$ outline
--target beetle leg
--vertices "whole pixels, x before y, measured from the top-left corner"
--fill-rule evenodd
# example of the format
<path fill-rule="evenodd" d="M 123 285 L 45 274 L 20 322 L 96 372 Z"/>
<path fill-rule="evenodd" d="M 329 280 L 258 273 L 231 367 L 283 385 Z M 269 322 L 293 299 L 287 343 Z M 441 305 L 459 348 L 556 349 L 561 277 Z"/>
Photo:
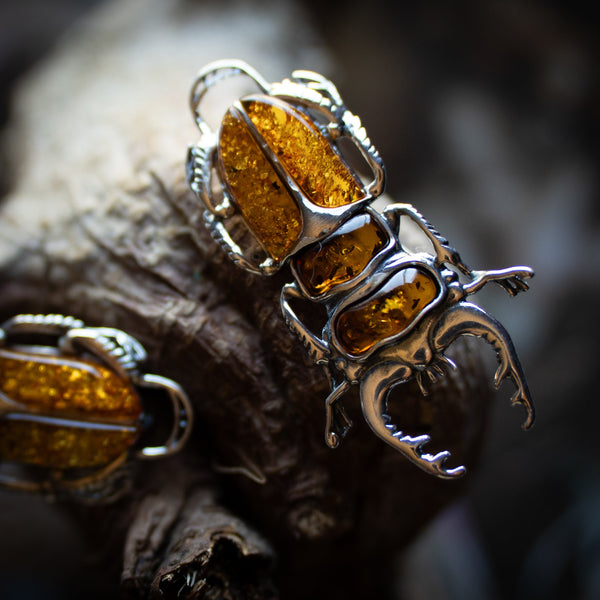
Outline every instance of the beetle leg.
<path fill-rule="evenodd" d="M 383 214 L 394 230 L 398 230 L 400 223 L 400 217 L 406 216 L 412 220 L 423 232 L 432 243 L 437 260 L 440 265 L 444 263 L 454 266 L 464 274 L 470 276 L 472 271 L 462 260 L 458 252 L 450 245 L 449 241 L 440 234 L 430 222 L 426 220 L 424 216 L 419 213 L 416 208 L 409 204 L 398 204 L 389 205 L 384 211 Z"/>
<path fill-rule="evenodd" d="M 340 384 L 336 385 L 325 401 L 326 415 L 325 441 L 330 448 L 335 448 L 339 445 L 341 438 L 345 437 L 353 424 L 349 417 L 348 417 L 342 404 L 338 402 L 343 393 L 349 388 L 350 384 L 346 379 Z"/>
<path fill-rule="evenodd" d="M 321 75 L 310 71 L 297 70 L 292 73 L 292 80 L 297 83 L 317 92 L 320 99 L 317 106 L 324 110 L 324 114 L 328 112 L 332 121 L 327 128 L 329 135 L 335 139 L 344 135 L 353 141 L 372 170 L 373 179 L 366 187 L 367 193 L 374 198 L 379 196 L 383 191 L 385 180 L 385 170 L 381 159 L 376 149 L 369 138 L 360 118 L 347 109 L 337 89 L 333 83 Z M 311 98 L 306 94 L 301 93 L 297 96 L 310 104 L 315 102 L 317 98 Z"/>
<path fill-rule="evenodd" d="M 245 76 L 252 80 L 263 93 L 269 93 L 271 87 L 269 83 L 264 80 L 257 71 L 241 60 L 228 60 L 226 59 L 213 62 L 205 66 L 198 74 L 192 86 L 189 100 L 191 109 L 201 133 L 204 135 L 213 133 L 211 129 L 203 117 L 200 108 L 201 102 L 208 90 L 215 85 L 226 79 L 237 76 Z"/>
<path fill-rule="evenodd" d="M 521 404 L 528 414 L 522 428 L 527 429 L 533 424 L 535 416 L 534 407 L 522 368 L 510 336 L 501 324 L 475 304 L 465 302 L 461 302 L 446 311 L 440 318 L 433 331 L 432 342 L 434 351 L 441 353 L 459 336 L 466 335 L 481 337 L 491 344 L 495 350 L 500 364 L 495 374 L 494 383 L 497 388 L 503 379 L 510 377 L 517 388 L 511 399 L 512 404 Z"/>
<path fill-rule="evenodd" d="M 136 339 L 121 330 L 107 327 L 82 327 L 70 329 L 59 341 L 59 348 L 66 353 L 77 353 L 78 349 L 83 348 L 108 364 L 116 371 L 125 376 L 137 370 L 139 364 L 145 361 L 147 356 L 144 348 Z"/>
<path fill-rule="evenodd" d="M 292 299 L 304 299 L 302 294 L 296 283 L 287 284 L 283 287 L 280 298 L 281 308 L 286 322 L 289 327 L 302 341 L 307 348 L 312 359 L 318 364 L 327 364 L 331 355 L 325 342 L 314 335 L 300 320 L 295 313 L 289 302 Z"/>
<path fill-rule="evenodd" d="M 212 237 L 222 248 L 227 253 L 229 258 L 238 266 L 249 272 L 259 275 L 270 275 L 277 271 L 278 267 L 270 257 L 258 265 L 257 265 L 248 260 L 240 247 L 231 237 L 227 229 L 223 224 L 220 218 L 207 211 L 203 214 L 204 222 Z"/>
<path fill-rule="evenodd" d="M 520 292 L 530 289 L 525 279 L 533 277 L 533 271 L 530 267 L 520 266 L 500 270 L 482 271 L 471 270 L 462 260 L 459 254 L 449 243 L 411 204 L 393 204 L 385 209 L 384 215 L 394 230 L 398 231 L 400 216 L 407 216 L 413 220 L 425 234 L 433 245 L 437 260 L 440 265 L 444 263 L 453 266 L 473 280 L 463 287 L 466 294 L 472 294 L 479 290 L 489 281 L 493 281 L 505 289 L 509 295 L 515 296 Z"/>
<path fill-rule="evenodd" d="M 173 421 L 170 434 L 166 442 L 162 446 L 145 447 L 139 451 L 138 456 L 145 458 L 158 458 L 172 455 L 180 450 L 188 440 L 193 427 L 194 417 L 193 408 L 185 391 L 173 380 L 154 374 L 144 374 L 134 378 L 136 384 L 141 387 L 160 389 L 167 393 L 172 406 L 173 414 Z"/>
<path fill-rule="evenodd" d="M 303 295 L 296 283 L 284 285 L 281 294 L 281 308 L 287 324 L 303 342 L 307 348 L 311 357 L 317 364 L 329 365 L 330 353 L 324 341 L 316 337 L 309 329 L 304 326 L 295 313 L 290 304 L 290 299 L 303 299 Z M 331 373 L 327 370 L 328 376 L 333 389 L 325 401 L 326 416 L 325 439 L 328 446 L 334 448 L 338 446 L 341 439 L 345 436 L 352 426 L 352 422 L 347 415 L 343 406 L 338 401 L 351 384 L 346 379 L 341 384 L 336 384 Z"/>
<path fill-rule="evenodd" d="M 207 209 L 211 214 L 223 219 L 232 215 L 234 211 L 233 206 L 228 194 L 224 191 L 220 194 L 216 194 L 212 184 L 217 140 L 215 135 L 205 135 L 198 144 L 189 146 L 186 163 L 186 177 L 190 187 L 202 201 Z"/>
<path fill-rule="evenodd" d="M 181 449 L 189 437 L 193 424 L 193 409 L 185 392 L 178 384 L 170 379 L 158 375 L 137 373 L 138 364 L 145 361 L 147 356 L 143 346 L 133 337 L 118 329 L 99 327 L 72 329 L 60 340 L 61 349 L 68 352 L 74 352 L 80 347 L 94 354 L 124 376 L 132 376 L 133 381 L 137 386 L 164 390 L 168 395 L 173 409 L 173 423 L 168 440 L 161 446 L 143 448 L 139 455 L 146 458 L 160 457 L 173 454 Z"/>
<path fill-rule="evenodd" d="M 226 189 L 222 189 L 220 194 L 215 193 L 212 184 L 216 140 L 212 134 L 204 136 L 198 145 L 189 147 L 186 168 L 186 174 L 189 186 L 204 203 L 206 210 L 203 215 L 204 222 L 212 237 L 223 249 L 234 263 L 248 271 L 261 275 L 268 275 L 276 271 L 277 267 L 269 257 L 263 263 L 256 265 L 246 257 L 243 250 L 231 237 L 223 222 L 234 213 L 233 202 Z"/>
<path fill-rule="evenodd" d="M 13 335 L 23 334 L 48 335 L 53 335 L 60 336 L 66 333 L 73 328 L 79 328 L 84 326 L 83 322 L 75 317 L 58 314 L 19 314 L 6 321 L 0 325 L 0 342 L 5 343 L 6 339 Z"/>
<path fill-rule="evenodd" d="M 385 186 L 385 168 L 377 150 L 368 136 L 365 128 L 362 124 L 360 118 L 347 110 L 344 110 L 340 121 L 341 132 L 351 140 L 359 150 L 372 171 L 373 178 L 371 182 L 366 185 L 366 191 L 369 196 L 376 198 L 382 194 Z"/>
<path fill-rule="evenodd" d="M 499 270 L 483 271 L 472 271 L 473 280 L 462 287 L 466 294 L 471 294 L 476 292 L 484 286 L 487 282 L 493 281 L 505 289 L 509 295 L 515 296 L 519 293 L 529 289 L 526 279 L 533 277 L 534 273 L 531 268 L 523 266 L 518 266 Z"/>
<path fill-rule="evenodd" d="M 317 91 L 322 95 L 330 100 L 333 105 L 339 107 L 343 107 L 343 102 L 339 93 L 335 85 L 329 80 L 322 75 L 319 74 L 312 71 L 302 70 L 296 70 L 292 72 L 292 77 L 293 81 L 297 82 Z"/>
<path fill-rule="evenodd" d="M 189 186 L 202 201 L 206 208 L 202 218 L 212 237 L 223 249 L 235 264 L 251 272 L 261 275 L 268 275 L 278 269 L 272 265 L 273 261 L 269 258 L 259 265 L 250 262 L 238 244 L 234 242 L 223 222 L 235 212 L 232 199 L 226 189 L 221 189 L 221 193 L 216 193 L 212 185 L 216 143 L 216 137 L 212 134 L 206 134 L 196 146 L 189 146 L 186 165 L 186 175 Z"/>
<path fill-rule="evenodd" d="M 387 413 L 387 401 L 389 390 L 395 385 L 406 381 L 412 374 L 410 367 L 396 363 L 385 363 L 375 367 L 367 373 L 361 383 L 360 391 L 362 411 L 368 424 L 375 434 L 426 472 L 441 478 L 448 479 L 458 477 L 464 474 L 466 470 L 463 466 L 448 469 L 444 465 L 450 454 L 447 450 L 433 455 L 424 452 L 423 447 L 431 438 L 427 435 L 412 437 L 398 430 Z"/>

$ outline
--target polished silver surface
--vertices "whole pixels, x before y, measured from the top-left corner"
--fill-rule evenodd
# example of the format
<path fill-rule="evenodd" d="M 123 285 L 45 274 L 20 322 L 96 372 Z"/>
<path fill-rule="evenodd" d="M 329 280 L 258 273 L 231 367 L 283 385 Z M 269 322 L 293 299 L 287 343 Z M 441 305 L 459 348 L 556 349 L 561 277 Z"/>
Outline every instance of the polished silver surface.
<path fill-rule="evenodd" d="M 165 443 L 159 446 L 145 447 L 138 451 L 138 456 L 144 458 L 160 458 L 174 454 L 180 451 L 186 443 L 191 433 L 193 424 L 193 408 L 186 393 L 176 382 L 163 376 L 146 373 L 132 377 L 134 381 L 139 388 L 155 388 L 166 392 L 171 402 L 173 415 L 173 425 L 169 436 Z"/>
<path fill-rule="evenodd" d="M 145 349 L 136 339 L 119 329 L 103 327 L 86 327 L 83 322 L 73 317 L 60 315 L 25 315 L 14 316 L 0 326 L 0 348 L 27 353 L 34 361 L 36 357 L 53 356 L 58 357 L 67 364 L 72 357 L 74 367 L 78 367 L 77 358 L 85 358 L 102 364 L 130 382 L 143 395 L 144 389 L 152 388 L 164 391 L 172 409 L 173 419 L 172 427 L 164 443 L 157 446 L 146 446 L 136 451 L 135 456 L 146 459 L 169 456 L 181 450 L 190 436 L 193 425 L 193 408 L 184 390 L 175 382 L 163 376 L 141 372 L 140 367 L 147 357 Z M 30 491 L 69 490 L 76 491 L 93 489 L 96 496 L 104 500 L 115 492 L 114 487 L 116 477 L 112 472 L 120 469 L 131 456 L 124 454 L 108 465 L 84 476 L 71 479 L 59 473 L 56 481 L 32 481 L 19 476 L 0 473 L 0 485 Z M 17 417 L 35 422 L 57 422 L 60 418 L 16 402 L 0 390 L 0 419 Z M 109 421 L 105 423 L 81 417 L 72 424 L 83 428 L 142 429 L 142 423 L 128 425 L 119 425 Z M 48 336 L 55 336 L 54 344 L 49 343 Z"/>
<path fill-rule="evenodd" d="M 500 364 L 494 380 L 497 387 L 504 378 L 513 379 L 516 389 L 511 402 L 523 405 L 527 414 L 525 429 L 534 422 L 534 409 L 523 371 L 510 337 L 502 325 L 476 305 L 466 301 L 466 297 L 478 291 L 488 282 L 495 282 L 512 296 L 528 289 L 526 280 L 534 275 L 530 268 L 518 266 L 499 270 L 473 270 L 463 262 L 459 254 L 415 208 L 408 204 L 392 204 L 381 213 L 369 204 L 382 193 L 385 180 L 384 166 L 359 119 L 346 108 L 332 81 L 310 71 L 295 71 L 290 78 L 277 83 L 268 83 L 253 69 L 241 61 L 220 61 L 203 68 L 193 85 L 190 104 L 201 133 L 200 142 L 188 150 L 187 170 L 189 185 L 205 206 L 204 220 L 213 237 L 237 265 L 256 274 L 270 275 L 289 261 L 296 282 L 285 285 L 281 294 L 281 307 L 288 326 L 302 340 L 314 362 L 323 366 L 333 389 L 325 402 L 326 416 L 325 441 L 331 448 L 336 447 L 353 425 L 342 404 L 343 393 L 352 385 L 359 385 L 363 415 L 374 433 L 429 474 L 446 479 L 457 478 L 465 473 L 464 466 L 448 467 L 449 451 L 429 454 L 424 447 L 431 439 L 426 435 L 411 436 L 401 431 L 388 416 L 387 402 L 391 387 L 415 378 L 423 394 L 427 394 L 428 386 L 457 366 L 444 353 L 456 338 L 465 335 L 481 337 L 493 346 Z M 300 209 L 303 220 L 302 235 L 290 252 L 278 262 L 268 257 L 259 263 L 233 240 L 228 228 L 228 220 L 237 213 L 235 199 L 231 197 L 218 169 L 217 160 L 219 137 L 204 121 L 201 104 L 206 92 L 225 78 L 239 75 L 251 78 L 261 93 L 286 102 L 302 111 L 321 131 L 333 148 L 341 154 L 337 143 L 343 137 L 352 140 L 372 172 L 372 180 L 364 185 L 365 199 L 337 209 L 324 209 L 314 206 L 302 192 L 237 103 L 233 106 L 273 168 L 285 183 Z M 437 296 L 420 310 L 401 332 L 376 340 L 367 351 L 355 356 L 345 351 L 336 333 L 336 326 L 345 309 L 362 305 L 409 268 L 427 273 L 436 286 Z M 369 214 L 387 235 L 388 241 L 359 274 L 315 297 L 305 286 L 293 260 L 301 249 L 327 243 L 328 237 L 355 216 Z M 311 331 L 294 310 L 294 304 L 303 301 L 317 302 L 325 306 L 328 317 L 320 333 Z M 403 246 L 400 230 L 401 219 L 409 219 L 428 240 L 431 251 L 413 253 Z"/>
<path fill-rule="evenodd" d="M 109 365 L 122 376 L 128 377 L 130 373 L 137 371 L 139 364 L 144 362 L 147 358 L 145 350 L 141 344 L 131 336 L 118 329 L 102 327 L 86 327 L 82 326 L 70 328 L 60 339 L 58 343 L 60 349 L 67 354 L 74 354 L 85 351 L 95 355 Z"/>

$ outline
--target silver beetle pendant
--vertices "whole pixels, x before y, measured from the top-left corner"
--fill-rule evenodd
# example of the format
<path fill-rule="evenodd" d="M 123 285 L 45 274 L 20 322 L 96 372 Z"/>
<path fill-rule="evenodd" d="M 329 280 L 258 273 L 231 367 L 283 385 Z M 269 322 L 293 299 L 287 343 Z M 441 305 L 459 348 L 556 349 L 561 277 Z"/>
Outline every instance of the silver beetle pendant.
<path fill-rule="evenodd" d="M 189 185 L 207 207 L 203 218 L 212 235 L 238 265 L 253 273 L 269 275 L 289 262 L 295 281 L 282 289 L 281 306 L 288 326 L 302 339 L 314 361 L 325 368 L 333 390 L 326 400 L 326 444 L 336 447 L 352 425 L 339 400 L 350 385 L 359 385 L 363 415 L 374 433 L 429 474 L 446 479 L 464 475 L 465 467 L 446 468 L 449 451 L 429 455 L 423 448 L 430 439 L 428 435 L 409 436 L 398 429 L 387 414 L 387 398 L 391 387 L 415 377 L 425 395 L 427 383 L 455 366 L 443 352 L 460 335 L 480 336 L 494 347 L 500 364 L 495 376 L 496 387 L 504 378 L 511 377 L 517 389 L 511 400 L 527 410 L 526 429 L 534 422 L 534 409 L 524 375 L 510 337 L 500 323 L 465 298 L 493 280 L 512 296 L 528 289 L 526 280 L 534 275 L 530 268 L 521 266 L 495 271 L 474 271 L 465 264 L 456 250 L 409 204 L 392 204 L 380 213 L 371 204 L 383 191 L 385 170 L 359 119 L 347 110 L 333 84 L 314 72 L 298 71 L 282 82 L 270 84 L 242 61 L 220 61 L 204 67 L 193 84 L 190 104 L 201 133 L 200 142 L 188 150 L 187 170 Z M 210 130 L 199 107 L 208 89 L 227 78 L 240 75 L 251 78 L 261 93 L 242 97 L 227 110 L 217 134 Z M 309 330 L 293 309 L 295 299 L 322 303 L 328 315 L 320 336 Z M 403 245 L 399 230 L 401 218 L 412 220 L 429 242 L 431 252 L 411 252 Z M 367 183 L 346 164 L 341 140 L 353 143 L 372 174 Z M 261 250 L 235 239 L 233 224 L 240 216 Z"/>
<path fill-rule="evenodd" d="M 104 327 L 87 327 L 78 319 L 57 314 L 41 315 L 21 314 L 0 325 L 0 486 L 90 502 L 106 502 L 120 496 L 128 482 L 127 468 L 132 458 L 157 458 L 169 456 L 179 451 L 189 438 L 193 422 L 193 411 L 186 394 L 176 382 L 162 376 L 140 372 L 139 366 L 146 360 L 146 352 L 139 342 L 121 330 Z M 149 395 L 155 396 L 150 404 L 167 423 L 160 445 L 149 445 L 149 429 L 161 429 L 154 418 L 154 427 L 149 427 L 153 412 L 148 410 Z"/>

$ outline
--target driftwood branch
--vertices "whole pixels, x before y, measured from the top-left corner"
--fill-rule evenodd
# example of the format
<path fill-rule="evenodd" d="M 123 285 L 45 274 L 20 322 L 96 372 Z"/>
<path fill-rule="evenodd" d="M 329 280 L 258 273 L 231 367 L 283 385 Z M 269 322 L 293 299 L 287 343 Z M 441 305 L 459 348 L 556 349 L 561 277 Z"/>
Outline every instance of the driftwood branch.
<path fill-rule="evenodd" d="M 287 26 L 302 27 L 302 19 L 288 3 L 274 11 L 258 6 L 232 9 L 203 3 L 130 1 L 111 4 L 80 26 L 19 90 L 9 137 L 14 170 L 11 192 L 0 207 L 0 318 L 24 311 L 73 313 L 91 325 L 118 326 L 138 338 L 150 353 L 148 369 L 177 380 L 188 392 L 197 410 L 198 425 L 185 454 L 167 462 L 138 466 L 132 494 L 113 508 L 66 508 L 98 544 L 99 522 L 90 522 L 89 513 L 119 515 L 118 540 L 125 550 L 107 553 L 113 570 L 122 569 L 122 590 L 127 598 L 333 598 L 364 597 L 389 580 L 392 559 L 437 512 L 460 493 L 466 482 L 441 482 L 428 477 L 374 437 L 363 422 L 355 395 L 346 402 L 356 428 L 336 452 L 329 450 L 322 441 L 327 380 L 286 327 L 279 310 L 279 293 L 290 272 L 263 279 L 246 274 L 231 264 L 202 228 L 200 206 L 186 185 L 183 165 L 187 144 L 197 137 L 186 103 L 187 89 L 197 69 L 210 60 L 236 55 L 254 64 L 268 79 L 280 79 L 299 66 L 321 70 L 329 60 L 320 48 L 304 55 L 284 39 Z M 439 449 L 450 448 L 455 459 L 474 468 L 490 392 L 480 358 L 465 344 L 456 344 L 452 356 L 461 369 L 433 387 L 427 400 L 412 383 L 395 392 L 392 405 L 406 431 L 429 432 Z"/>

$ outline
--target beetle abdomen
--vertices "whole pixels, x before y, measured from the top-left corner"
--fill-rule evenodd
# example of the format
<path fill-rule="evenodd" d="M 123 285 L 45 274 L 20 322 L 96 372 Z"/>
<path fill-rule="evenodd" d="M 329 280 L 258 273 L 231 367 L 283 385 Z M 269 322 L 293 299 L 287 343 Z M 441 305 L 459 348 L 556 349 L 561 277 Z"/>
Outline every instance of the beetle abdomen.
<path fill-rule="evenodd" d="M 229 109 L 222 122 L 218 147 L 219 167 L 232 199 L 244 217 L 245 221 L 265 250 L 276 260 L 281 260 L 291 252 L 302 233 L 302 213 L 290 188 L 296 188 L 310 203 L 323 208 L 335 208 L 354 203 L 366 197 L 365 190 L 333 148 L 331 143 L 305 115 L 285 102 L 268 96 L 251 96 Z"/>
<path fill-rule="evenodd" d="M 0 349 L 0 397 L 3 401 L 3 416 L 0 420 L 0 459 L 20 463 L 58 469 L 98 467 L 109 463 L 128 451 L 139 435 L 142 410 L 138 395 L 130 383 L 106 367 L 81 359 Z"/>

